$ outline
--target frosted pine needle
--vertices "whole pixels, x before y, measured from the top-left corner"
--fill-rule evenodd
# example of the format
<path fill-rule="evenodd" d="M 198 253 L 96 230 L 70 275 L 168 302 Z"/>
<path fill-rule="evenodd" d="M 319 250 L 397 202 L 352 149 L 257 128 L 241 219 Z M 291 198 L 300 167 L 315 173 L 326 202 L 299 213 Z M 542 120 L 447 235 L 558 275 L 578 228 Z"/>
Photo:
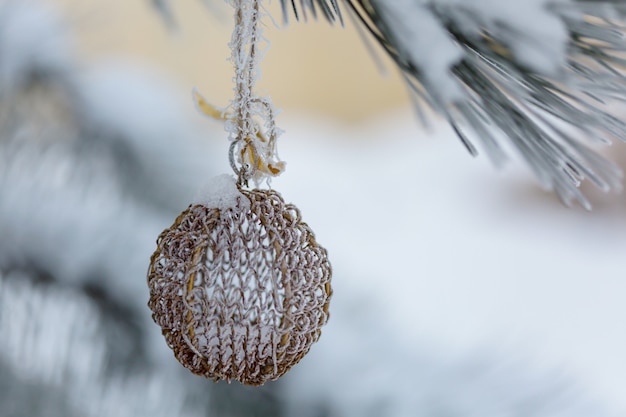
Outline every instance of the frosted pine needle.
<path fill-rule="evenodd" d="M 606 101 L 626 99 L 624 20 L 626 1 L 527 0 L 523 2 L 508 2 L 500 0 L 393 0 L 344 0 L 344 5 L 371 34 L 399 67 L 419 106 L 426 104 L 445 117 L 472 155 L 477 154 L 476 139 L 495 164 L 500 165 L 506 158 L 501 138 L 503 134 L 533 170 L 545 188 L 554 189 L 566 204 L 577 201 L 587 208 L 591 206 L 578 187 L 586 177 L 603 190 L 620 189 L 621 172 L 618 168 L 587 147 L 579 138 L 606 143 L 615 138 L 626 140 L 626 124 L 605 111 Z M 336 21 L 339 13 L 333 1 L 324 1 L 324 9 L 335 11 L 329 20 Z M 314 11 L 314 2 L 301 0 L 300 9 Z M 282 0 L 284 9 L 292 1 Z"/>

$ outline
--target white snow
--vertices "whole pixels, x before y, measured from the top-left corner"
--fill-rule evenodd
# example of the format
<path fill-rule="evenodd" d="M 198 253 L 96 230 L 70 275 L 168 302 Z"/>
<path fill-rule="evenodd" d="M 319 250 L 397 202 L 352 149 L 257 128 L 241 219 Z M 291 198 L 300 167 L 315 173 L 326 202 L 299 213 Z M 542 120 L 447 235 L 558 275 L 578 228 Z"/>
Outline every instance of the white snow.
<path fill-rule="evenodd" d="M 462 59 L 464 53 L 456 41 L 448 32 L 438 13 L 454 17 L 454 22 L 468 38 L 478 38 L 486 31 L 493 37 L 508 47 L 518 62 L 542 74 L 549 75 L 557 75 L 565 63 L 566 48 L 569 37 L 566 27 L 557 15 L 549 9 L 547 0 L 504 1 L 499 0 L 393 0 L 376 2 L 376 7 L 384 21 L 391 22 L 389 28 L 399 45 L 399 53 L 409 59 L 422 72 L 426 87 L 432 89 L 444 103 L 450 103 L 461 97 L 462 93 L 457 81 L 451 74 L 450 69 Z"/>
<path fill-rule="evenodd" d="M 569 38 L 569 34 L 564 24 L 556 14 L 549 9 L 547 0 L 504 1 L 500 0 L 433 0 L 436 5 L 453 7 L 466 11 L 479 21 L 480 25 L 493 36 L 504 41 L 518 60 L 525 65 L 543 74 L 555 74 L 564 65 L 566 46 Z M 478 35 L 481 27 L 473 27 L 474 35 Z"/>
<path fill-rule="evenodd" d="M 402 39 L 401 47 L 405 50 L 399 51 L 408 56 L 424 72 L 425 78 L 445 102 L 451 102 L 462 96 L 460 87 L 449 71 L 452 66 L 460 61 L 463 54 L 441 23 L 436 18 L 429 9 L 422 7 L 416 7 L 417 2 L 413 0 L 396 0 L 376 2 L 383 18 L 394 23 L 390 28 L 398 40 Z"/>
<path fill-rule="evenodd" d="M 67 72 L 73 63 L 70 41 L 60 15 L 57 10 L 42 2 L 29 0 L 1 0 L 0 5 L 0 68 L 0 92 L 13 89 L 20 85 L 27 79 L 33 75 L 33 71 L 48 72 Z"/>
<path fill-rule="evenodd" d="M 239 201 L 245 207 L 246 202 L 249 206 L 249 200 L 237 189 L 236 181 L 233 175 L 227 174 L 222 174 L 211 179 L 201 187 L 196 196 L 191 203 L 196 204 L 200 204 L 210 208 L 216 208 L 222 210 L 236 207 Z"/>
<path fill-rule="evenodd" d="M 137 371 L 123 375 L 111 370 L 107 350 L 106 331 L 100 316 L 100 312 L 91 299 L 72 289 L 62 289 L 57 286 L 42 286 L 32 285 L 32 277 L 16 273 L 5 275 L 0 270 L 0 332 L 2 339 L 0 346 L 0 359 L 3 365 L 9 363 L 12 374 L 3 373 L 3 379 L 14 374 L 13 384 L 29 383 L 34 386 L 46 386 L 51 391 L 63 389 L 66 394 L 65 400 L 77 414 L 85 417 L 192 416 L 204 415 L 194 405 L 190 405 L 185 386 L 178 374 L 167 373 L 167 368 L 161 368 L 153 372 Z M 57 404 L 42 403 L 46 408 L 46 415 L 61 415 L 55 413 Z M 24 405 L 18 403 L 22 397 L 18 395 L 13 404 L 19 412 Z M 11 410 L 11 405 L 2 404 L 5 408 Z"/>
<path fill-rule="evenodd" d="M 223 143 L 224 155 L 227 155 L 227 139 L 219 125 L 207 122 L 194 113 L 190 113 L 192 106 L 185 91 L 186 87 L 179 86 L 169 77 L 144 64 L 119 58 L 110 58 L 83 69 L 74 77 L 88 122 L 105 133 L 99 139 L 105 147 L 117 148 L 119 152 L 123 152 L 132 174 L 126 176 L 126 185 L 135 196 L 178 210 L 182 210 L 206 178 L 219 172 L 213 168 L 209 155 L 215 152 L 218 144 Z"/>
<path fill-rule="evenodd" d="M 17 373 L 26 380 L 41 380 L 49 384 L 58 384 L 63 382 L 64 378 L 75 378 L 84 381 L 97 378 L 106 368 L 106 357 L 104 335 L 97 311 L 89 300 L 72 297 L 72 292 L 45 288 L 36 288 L 29 283 L 29 277 L 24 274 L 13 273 L 5 277 L 0 271 L 0 333 L 3 337 L 3 342 L 0 346 L 0 358 L 15 365 Z M 59 358 L 71 358 L 67 363 L 59 364 Z"/>

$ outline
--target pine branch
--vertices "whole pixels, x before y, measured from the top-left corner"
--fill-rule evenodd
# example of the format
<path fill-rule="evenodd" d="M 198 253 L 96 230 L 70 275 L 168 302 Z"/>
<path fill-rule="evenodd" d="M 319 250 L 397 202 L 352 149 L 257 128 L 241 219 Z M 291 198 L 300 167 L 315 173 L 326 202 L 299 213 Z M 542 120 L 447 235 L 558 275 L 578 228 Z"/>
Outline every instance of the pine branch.
<path fill-rule="evenodd" d="M 579 138 L 607 143 L 613 139 L 626 140 L 626 123 L 606 112 L 606 102 L 626 99 L 624 20 L 626 2 L 616 0 L 598 1 L 540 0 L 530 1 L 521 6 L 506 2 L 439 0 L 419 2 L 412 0 L 344 0 L 346 7 L 368 31 L 400 68 L 419 105 L 426 104 L 445 117 L 470 152 L 476 154 L 477 150 L 473 143 L 477 141 L 498 166 L 506 159 L 502 134 L 518 152 L 539 178 L 544 187 L 555 191 L 566 204 L 576 201 L 590 209 L 590 204 L 577 187 L 587 178 L 604 191 L 620 188 L 621 172 L 617 167 L 590 149 Z"/>

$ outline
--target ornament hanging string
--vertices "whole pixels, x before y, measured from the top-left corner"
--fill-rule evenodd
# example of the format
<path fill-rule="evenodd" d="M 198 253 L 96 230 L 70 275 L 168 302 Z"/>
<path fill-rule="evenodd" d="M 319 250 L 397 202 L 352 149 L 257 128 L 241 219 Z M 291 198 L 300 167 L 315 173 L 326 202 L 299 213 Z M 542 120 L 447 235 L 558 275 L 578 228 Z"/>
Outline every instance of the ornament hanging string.
<path fill-rule="evenodd" d="M 259 0 L 235 0 L 231 2 L 235 10 L 235 25 L 230 45 L 232 51 L 231 60 L 235 68 L 235 97 L 231 103 L 234 115 L 227 126 L 230 135 L 231 145 L 229 151 L 229 160 L 232 168 L 238 178 L 239 186 L 246 185 L 251 178 L 258 183 L 263 180 L 278 175 L 284 171 L 285 163 L 279 160 L 276 149 L 276 140 L 280 132 L 274 121 L 275 111 L 268 97 L 258 97 L 253 90 L 259 76 L 258 63 L 262 53 L 260 44 L 263 40 L 262 31 L 259 25 L 261 16 Z"/>
<path fill-rule="evenodd" d="M 237 176 L 224 175 L 212 179 L 202 193 L 157 239 L 157 247 L 151 258 L 147 281 L 150 289 L 149 305 L 156 323 L 161 327 L 167 343 L 180 363 L 194 373 L 215 380 L 236 380 L 247 385 L 260 385 L 280 377 L 303 358 L 321 335 L 321 328 L 328 321 L 332 269 L 325 249 L 317 243 L 312 230 L 303 220 L 297 207 L 284 201 L 277 191 L 269 189 L 245 189 L 250 178 L 257 184 L 281 173 L 285 168 L 276 155 L 276 139 L 279 132 L 274 123 L 274 111 L 269 99 L 256 96 L 253 91 L 257 77 L 257 63 L 261 55 L 260 0 L 229 0 L 235 9 L 235 27 L 230 45 L 235 72 L 235 96 L 228 108 L 220 112 L 194 90 L 194 100 L 204 115 L 226 121 L 226 129 L 230 134 L 230 163 Z"/>

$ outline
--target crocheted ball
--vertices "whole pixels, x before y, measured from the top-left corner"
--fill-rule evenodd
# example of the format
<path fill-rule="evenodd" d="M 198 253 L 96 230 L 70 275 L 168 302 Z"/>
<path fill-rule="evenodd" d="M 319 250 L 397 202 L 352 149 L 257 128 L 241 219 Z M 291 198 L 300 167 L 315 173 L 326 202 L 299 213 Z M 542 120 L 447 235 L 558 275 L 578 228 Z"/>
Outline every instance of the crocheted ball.
<path fill-rule="evenodd" d="M 312 344 L 317 341 L 329 315 L 331 267 L 325 249 L 318 245 L 310 228 L 302 221 L 298 209 L 293 205 L 285 203 L 280 194 L 272 190 L 242 190 L 236 206 L 219 209 L 194 204 L 178 216 L 173 225 L 159 236 L 148 273 L 150 296 L 149 304 L 155 321 L 161 328 L 166 340 L 179 362 L 194 373 L 216 380 L 236 380 L 248 385 L 259 385 L 282 376 L 308 352 Z"/>

